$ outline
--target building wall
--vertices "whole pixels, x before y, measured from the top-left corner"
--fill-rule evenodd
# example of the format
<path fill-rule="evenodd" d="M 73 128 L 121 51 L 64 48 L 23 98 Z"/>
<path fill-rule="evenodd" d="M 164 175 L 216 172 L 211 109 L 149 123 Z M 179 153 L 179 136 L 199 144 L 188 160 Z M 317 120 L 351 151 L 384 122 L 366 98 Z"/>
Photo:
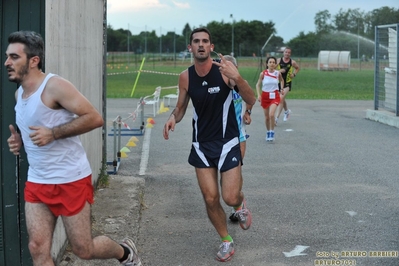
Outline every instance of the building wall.
<path fill-rule="evenodd" d="M 45 37 L 45 69 L 47 73 L 51 72 L 60 75 L 73 83 L 77 88 L 96 108 L 101 114 L 103 111 L 103 35 L 104 9 L 106 6 L 106 0 L 69 0 L 65 1 L 53 0 L 46 0 Z M 93 173 L 93 183 L 97 180 L 99 176 L 102 162 L 102 140 L 102 129 L 100 128 L 82 135 L 81 139 L 90 162 Z M 54 241 L 52 251 L 53 257 L 56 258 L 65 243 L 66 237 L 60 218 L 54 235 Z"/>

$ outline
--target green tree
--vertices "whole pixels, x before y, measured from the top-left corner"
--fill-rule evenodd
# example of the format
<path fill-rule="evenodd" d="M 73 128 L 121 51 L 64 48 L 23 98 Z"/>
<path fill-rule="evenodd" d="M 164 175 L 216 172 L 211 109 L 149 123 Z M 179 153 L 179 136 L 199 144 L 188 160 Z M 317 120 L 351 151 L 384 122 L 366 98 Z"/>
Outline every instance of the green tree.
<path fill-rule="evenodd" d="M 139 35 L 133 35 L 130 39 L 130 43 L 131 51 L 136 52 L 134 53 L 140 54 L 144 52 L 144 44 L 143 37 Z"/>
<path fill-rule="evenodd" d="M 182 37 L 184 37 L 185 42 L 185 46 L 187 46 L 188 45 L 190 41 L 189 42 L 190 35 L 192 31 L 192 30 L 188 23 L 187 22 L 182 32 Z"/>
<path fill-rule="evenodd" d="M 215 46 L 215 50 L 219 53 L 226 54 L 230 54 L 231 50 L 232 32 L 232 25 L 221 22 L 212 21 L 205 26 L 210 30 L 212 37 L 212 42 L 213 42 Z"/>
<path fill-rule="evenodd" d="M 317 57 L 320 49 L 319 45 L 319 35 L 313 32 L 308 32 L 310 33 L 306 34 L 302 31 L 303 32 L 300 32 L 298 36 L 290 40 L 287 44 L 292 50 L 293 56 L 312 57 Z"/>
<path fill-rule="evenodd" d="M 366 14 L 365 19 L 365 36 L 368 38 L 373 40 L 375 37 L 375 27 L 381 25 L 386 25 L 399 23 L 399 8 L 397 9 L 390 7 L 385 6 L 378 9 L 374 9 L 374 10 Z"/>
<path fill-rule="evenodd" d="M 360 11 L 360 9 L 359 8 L 355 9 L 349 9 L 345 11 L 341 8 L 338 13 L 334 17 L 335 28 L 339 31 L 345 31 L 354 34 L 364 35 L 364 16 L 365 18 L 364 12 Z"/>
<path fill-rule="evenodd" d="M 271 21 L 264 23 L 257 20 L 247 22 L 243 22 L 241 39 L 246 48 L 246 55 L 251 55 L 254 53 L 259 54 L 260 56 L 264 55 L 269 52 L 276 52 L 276 46 L 282 46 L 282 37 L 273 36 L 269 41 L 265 47 L 266 42 L 271 36 L 276 34 L 275 24 Z M 246 39 L 246 35 L 250 37 Z"/>
<path fill-rule="evenodd" d="M 171 32 L 167 32 L 167 33 L 163 38 L 162 44 L 163 48 L 163 51 L 167 53 L 173 53 L 175 48 L 175 32 L 169 31 Z"/>
<path fill-rule="evenodd" d="M 111 27 L 113 26 L 108 25 L 107 28 L 107 50 L 110 51 L 127 51 L 127 45 L 128 31 L 123 29 L 115 30 Z"/>
<path fill-rule="evenodd" d="M 322 10 L 324 11 L 319 11 L 315 16 L 314 21 L 316 29 L 316 33 L 319 34 L 330 33 L 334 28 L 331 24 L 331 15 L 329 11 L 327 10 Z"/>

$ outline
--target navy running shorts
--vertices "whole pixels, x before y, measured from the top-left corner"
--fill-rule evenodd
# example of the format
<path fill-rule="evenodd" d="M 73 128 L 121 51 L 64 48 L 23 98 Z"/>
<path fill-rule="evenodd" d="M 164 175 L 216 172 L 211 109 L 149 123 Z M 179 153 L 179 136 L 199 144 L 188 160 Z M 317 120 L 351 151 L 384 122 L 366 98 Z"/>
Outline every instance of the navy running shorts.
<path fill-rule="evenodd" d="M 224 139 L 206 142 L 193 142 L 190 154 L 188 160 L 189 164 L 197 168 L 217 168 L 220 172 L 224 172 L 236 167 L 240 164 L 242 160 L 241 155 L 239 139 L 238 137 L 228 140 Z"/>

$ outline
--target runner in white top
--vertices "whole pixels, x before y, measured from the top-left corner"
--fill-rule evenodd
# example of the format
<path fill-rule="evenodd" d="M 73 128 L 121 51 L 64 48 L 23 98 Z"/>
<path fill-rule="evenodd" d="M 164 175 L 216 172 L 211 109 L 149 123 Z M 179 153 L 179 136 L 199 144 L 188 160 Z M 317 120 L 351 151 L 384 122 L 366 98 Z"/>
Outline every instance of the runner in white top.
<path fill-rule="evenodd" d="M 270 142 L 274 141 L 275 137 L 274 128 L 275 124 L 274 118 L 276 109 L 280 102 L 279 85 L 279 81 L 284 89 L 284 82 L 281 74 L 279 71 L 275 70 L 277 61 L 275 57 L 268 57 L 266 61 L 267 69 L 261 72 L 256 86 L 258 101 L 261 102 L 261 105 L 264 110 L 265 118 L 266 130 L 267 128 L 266 141 Z M 262 94 L 260 89 L 262 85 Z M 281 92 L 283 95 L 284 91 Z"/>

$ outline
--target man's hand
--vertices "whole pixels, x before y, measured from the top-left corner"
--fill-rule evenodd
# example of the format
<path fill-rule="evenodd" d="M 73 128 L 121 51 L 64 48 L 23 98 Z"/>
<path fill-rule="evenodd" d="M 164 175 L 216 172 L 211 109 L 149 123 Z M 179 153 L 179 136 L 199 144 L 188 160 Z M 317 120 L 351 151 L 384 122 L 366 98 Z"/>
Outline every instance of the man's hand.
<path fill-rule="evenodd" d="M 223 55 L 222 54 L 218 54 L 221 60 L 221 63 L 214 61 L 212 63 L 218 66 L 221 73 L 222 74 L 228 78 L 233 80 L 235 81 L 238 77 L 239 79 L 240 75 L 236 66 L 230 61 L 225 59 Z"/>
<path fill-rule="evenodd" d="M 244 123 L 247 125 L 249 125 L 251 122 L 252 121 L 249 113 L 247 112 L 245 112 L 243 118 Z"/>
<path fill-rule="evenodd" d="M 278 71 L 281 73 L 286 73 L 288 69 L 289 68 L 282 68 Z"/>
<path fill-rule="evenodd" d="M 29 134 L 29 138 L 30 137 L 33 144 L 39 147 L 42 146 L 43 146 L 55 140 L 54 139 L 53 133 L 51 129 L 45 127 L 33 126 L 29 126 L 29 129 L 33 131 L 33 132 Z"/>
<path fill-rule="evenodd" d="M 22 142 L 20 134 L 16 132 L 16 131 L 13 125 L 9 125 L 10 133 L 11 131 L 11 135 L 7 140 L 7 144 L 8 142 L 10 152 L 11 152 L 15 155 L 19 155 L 19 151 L 22 146 Z"/>
<path fill-rule="evenodd" d="M 174 130 L 176 123 L 175 116 L 176 115 L 172 114 L 171 115 L 167 121 L 164 126 L 163 133 L 164 139 L 167 140 L 169 139 L 169 130 L 174 131 Z"/>

